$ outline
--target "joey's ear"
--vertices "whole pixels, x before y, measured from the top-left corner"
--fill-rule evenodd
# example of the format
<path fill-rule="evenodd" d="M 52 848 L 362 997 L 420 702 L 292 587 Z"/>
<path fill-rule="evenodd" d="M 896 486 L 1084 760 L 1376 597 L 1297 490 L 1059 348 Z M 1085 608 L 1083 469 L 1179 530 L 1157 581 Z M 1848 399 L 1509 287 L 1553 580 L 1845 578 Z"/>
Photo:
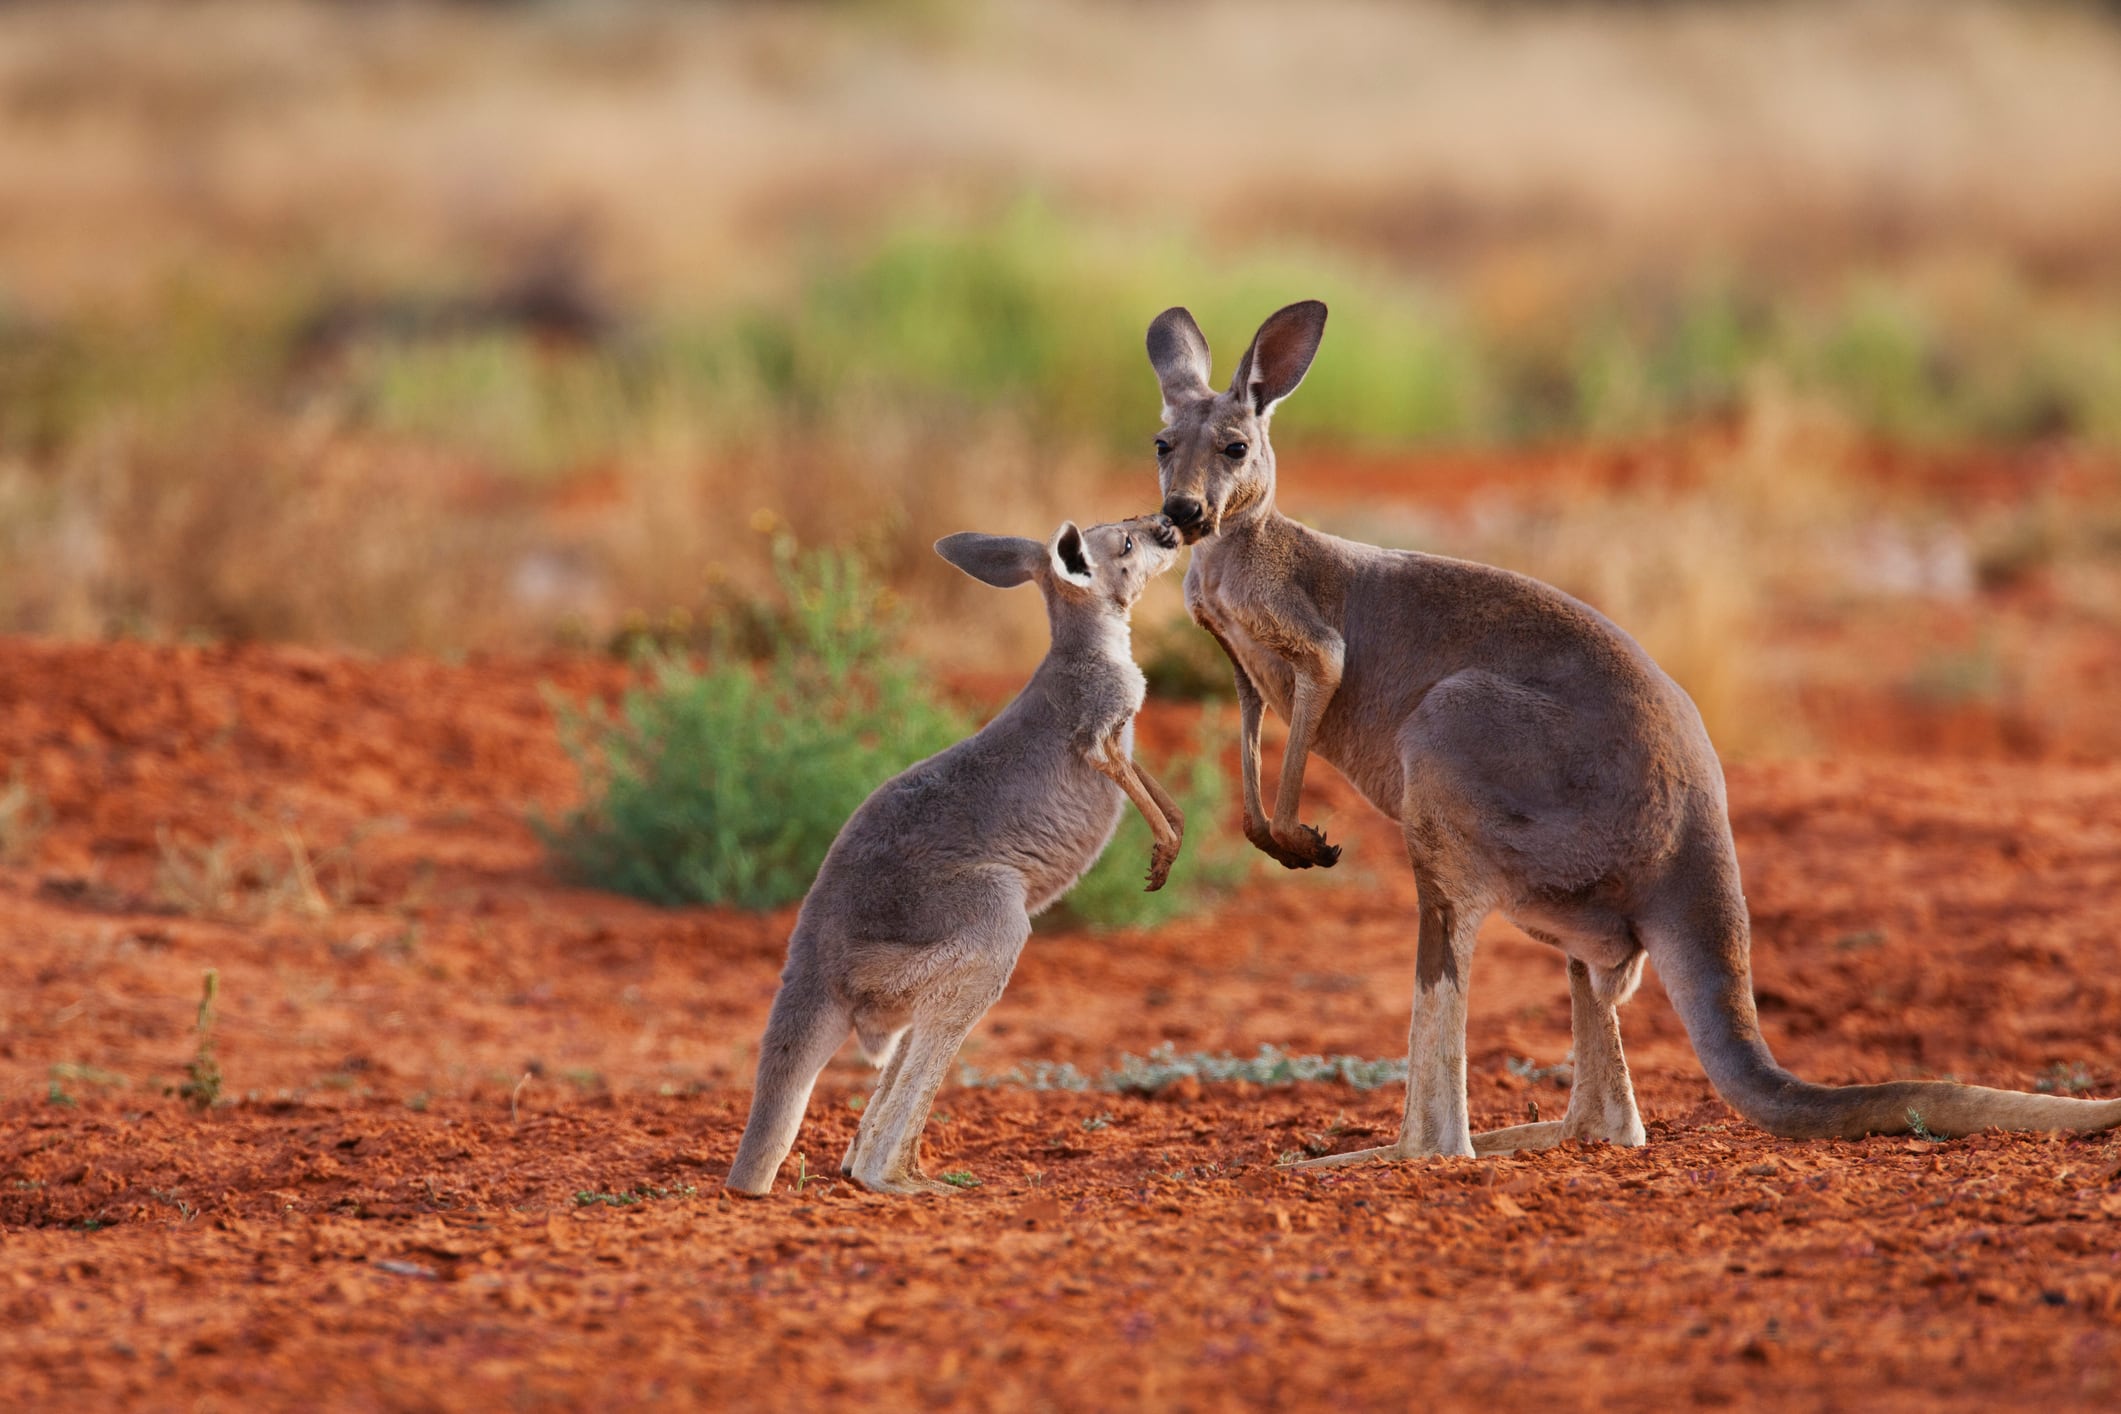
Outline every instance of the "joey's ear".
<path fill-rule="evenodd" d="M 1080 531 L 1071 520 L 1062 524 L 1050 545 L 1049 552 L 1054 573 L 1072 584 L 1087 588 L 1093 584 L 1092 570 L 1094 565 Z"/>
<path fill-rule="evenodd" d="M 1022 584 L 1033 578 L 1037 565 L 1046 552 L 1039 542 L 1025 537 L 992 535 L 973 532 L 962 532 L 943 537 L 933 546 L 939 555 L 969 575 L 997 588 L 1007 588 Z"/>
<path fill-rule="evenodd" d="M 1230 396 L 1247 398 L 1257 416 L 1268 417 L 1276 404 L 1299 386 L 1318 350 L 1327 318 L 1327 305 L 1312 299 L 1287 306 L 1272 315 L 1262 324 L 1244 358 L 1239 363 L 1230 390 Z"/>
<path fill-rule="evenodd" d="M 1161 313 L 1150 325 L 1147 335 L 1147 351 L 1160 385 L 1167 422 L 1173 409 L 1185 402 L 1194 401 L 1214 395 L 1209 382 L 1211 363 L 1209 345 L 1188 310 L 1176 306 Z"/>

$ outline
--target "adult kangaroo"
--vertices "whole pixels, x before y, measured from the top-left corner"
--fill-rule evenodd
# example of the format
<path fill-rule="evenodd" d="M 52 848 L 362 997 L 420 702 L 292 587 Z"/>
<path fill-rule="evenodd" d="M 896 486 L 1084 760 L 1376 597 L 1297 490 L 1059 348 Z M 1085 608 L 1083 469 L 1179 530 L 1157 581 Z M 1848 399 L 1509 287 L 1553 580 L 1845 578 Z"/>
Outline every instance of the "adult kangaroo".
<path fill-rule="evenodd" d="M 1846 1137 L 1910 1131 L 2095 1130 L 2121 1124 L 2121 1100 L 2089 1101 L 1930 1081 L 1828 1087 L 1800 1081 L 1777 1064 L 1760 1034 L 1750 978 L 1749 927 L 1719 761 L 1692 701 L 1627 634 L 1590 607 L 1537 580 L 1480 564 L 1356 543 L 1312 530 L 1277 511 L 1269 417 L 1305 376 L 1325 331 L 1326 305 L 1312 300 L 1280 309 L 1262 324 L 1225 391 L 1212 388 L 1209 345 L 1185 308 L 1168 309 L 1149 326 L 1146 345 L 1161 388 L 1163 428 L 1155 439 L 1164 512 L 1194 547 L 1185 585 L 1187 608 L 1232 660 L 1240 706 L 1245 834 L 1288 868 L 1331 867 L 1340 851 L 1296 817 L 1307 758 L 1314 751 L 1335 765 L 1371 803 L 1400 824 L 1420 896 L 1405 1118 L 1394 1144 L 1310 1161 L 1311 1165 L 1547 1147 L 1567 1137 L 1640 1145 L 1645 1138 L 1621 1046 L 1617 1013 L 1652 960 L 1718 1093 L 1748 1120 L 1784 1137 Z M 1466 989 L 1478 926 L 1495 909 L 1568 956 L 1576 1077 L 1564 1119 L 1470 1134 L 1465 1077 Z M 1271 819 L 1261 810 L 1259 736 L 1263 704 L 1289 722 L 1288 744 Z"/>

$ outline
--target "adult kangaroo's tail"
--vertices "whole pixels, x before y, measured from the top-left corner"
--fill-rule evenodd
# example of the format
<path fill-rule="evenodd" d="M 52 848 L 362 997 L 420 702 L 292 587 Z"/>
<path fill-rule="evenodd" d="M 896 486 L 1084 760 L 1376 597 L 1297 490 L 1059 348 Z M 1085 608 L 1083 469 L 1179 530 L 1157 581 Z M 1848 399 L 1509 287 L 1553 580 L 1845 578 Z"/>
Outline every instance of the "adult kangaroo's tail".
<path fill-rule="evenodd" d="M 2024 1131 L 2095 1131 L 2121 1125 L 2121 1100 L 2083 1100 L 1943 1082 L 1897 1082 L 1839 1087 L 1805 1083 L 1778 1065 L 1760 1034 L 1750 974 L 1748 919 L 1727 844 L 1721 858 L 1698 858 L 1690 874 L 1697 893 L 1644 935 L 1644 942 L 1707 1073 L 1721 1097 L 1748 1120 L 1777 1135 L 1792 1138 L 1848 1138 L 1922 1130 L 1941 1137 L 1964 1135 L 1991 1128 Z"/>
<path fill-rule="evenodd" d="M 817 1076 L 848 1035 L 851 1013 L 823 987 L 790 967 L 775 998 L 762 1044 L 750 1113 L 734 1164 L 724 1184 L 729 1190 L 750 1195 L 765 1195 L 793 1144 Z"/>

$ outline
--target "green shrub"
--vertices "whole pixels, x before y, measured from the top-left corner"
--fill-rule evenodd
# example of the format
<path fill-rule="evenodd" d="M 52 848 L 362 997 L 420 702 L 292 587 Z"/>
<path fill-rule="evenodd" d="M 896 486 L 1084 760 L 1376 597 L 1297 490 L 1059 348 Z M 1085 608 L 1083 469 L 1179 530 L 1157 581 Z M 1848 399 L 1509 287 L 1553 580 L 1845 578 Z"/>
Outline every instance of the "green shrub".
<path fill-rule="evenodd" d="M 1186 841 L 1166 887 L 1152 894 L 1144 889 L 1152 840 L 1147 826 L 1130 804 L 1109 847 L 1055 911 L 1061 919 L 1097 928 L 1150 927 L 1201 909 L 1243 880 L 1254 856 L 1234 824 L 1231 788 L 1220 766 L 1221 750 L 1235 730 L 1226 712 L 1204 711 L 1191 748 L 1180 762 L 1143 762 L 1175 798 L 1186 818 Z"/>
<path fill-rule="evenodd" d="M 650 654 L 654 681 L 626 693 L 618 711 L 558 709 L 564 741 L 590 786 L 588 804 L 545 832 L 548 843 L 579 876 L 597 886 L 664 904 L 711 902 L 763 909 L 801 898 L 844 820 L 883 779 L 965 735 L 970 725 L 933 698 L 917 665 L 893 654 L 897 618 L 851 556 L 825 552 L 797 558 L 784 544 L 776 553 L 788 625 L 762 664 L 717 651 L 699 668 L 682 656 Z"/>

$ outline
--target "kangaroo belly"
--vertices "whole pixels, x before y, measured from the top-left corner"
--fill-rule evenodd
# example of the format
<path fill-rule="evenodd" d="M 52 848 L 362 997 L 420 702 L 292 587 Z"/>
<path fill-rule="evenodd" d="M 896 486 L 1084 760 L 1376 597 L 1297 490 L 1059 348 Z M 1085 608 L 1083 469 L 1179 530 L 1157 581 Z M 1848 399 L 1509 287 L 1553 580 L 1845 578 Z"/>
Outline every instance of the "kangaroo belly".
<path fill-rule="evenodd" d="M 1071 782 L 1071 789 L 1056 793 L 1047 806 L 1016 823 L 1010 861 L 1023 875 L 1027 910 L 1034 915 L 1057 902 L 1098 859 L 1116 829 L 1126 804 L 1124 795 L 1115 784 L 1085 766 L 1082 779 Z"/>

